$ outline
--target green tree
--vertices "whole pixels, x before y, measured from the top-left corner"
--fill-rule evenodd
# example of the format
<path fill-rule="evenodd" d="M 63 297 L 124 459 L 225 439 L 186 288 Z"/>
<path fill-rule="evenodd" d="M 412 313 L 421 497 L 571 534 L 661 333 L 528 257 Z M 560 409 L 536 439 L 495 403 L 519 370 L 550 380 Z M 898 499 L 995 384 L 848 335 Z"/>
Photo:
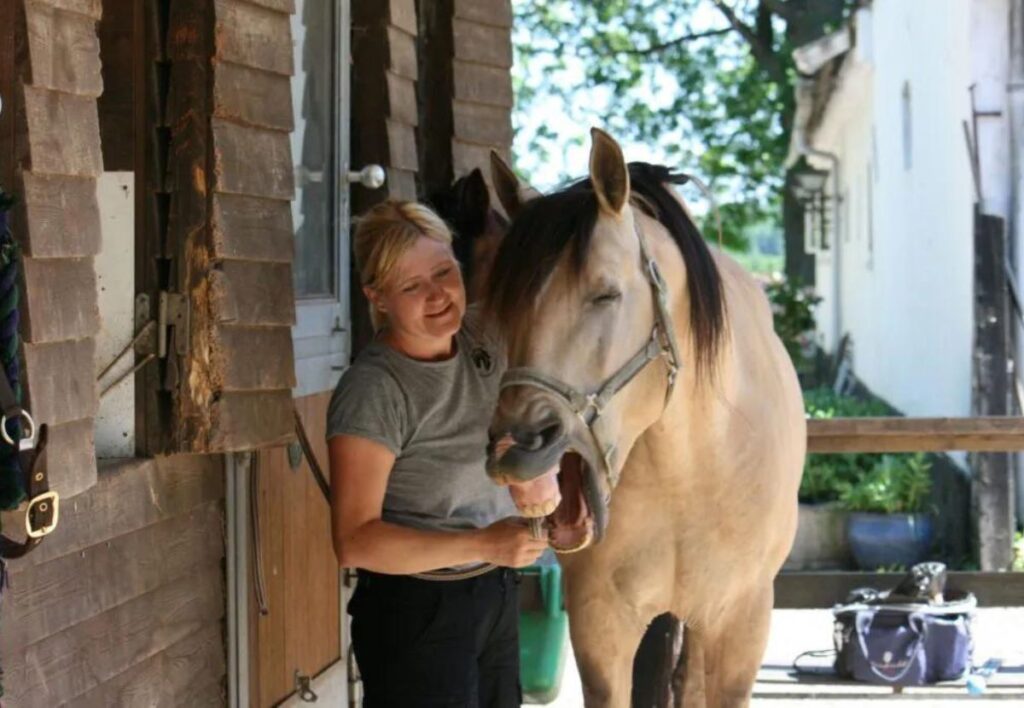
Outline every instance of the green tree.
<path fill-rule="evenodd" d="M 559 109 L 583 130 L 591 124 L 603 124 L 616 135 L 660 148 L 665 157 L 703 177 L 717 193 L 730 195 L 730 202 L 723 205 L 723 214 L 756 221 L 768 217 L 784 224 L 787 242 L 787 273 L 813 283 L 813 262 L 803 255 L 800 211 L 784 189 L 787 178 L 783 166 L 793 125 L 795 72 L 792 50 L 840 26 L 857 0 L 563 0 L 516 0 L 515 75 L 518 96 L 516 124 L 525 124 L 535 111 Z M 528 151 L 541 161 L 558 149 L 556 133 L 543 123 L 528 138 Z M 724 219 L 726 241 L 739 246 L 742 220 Z"/>

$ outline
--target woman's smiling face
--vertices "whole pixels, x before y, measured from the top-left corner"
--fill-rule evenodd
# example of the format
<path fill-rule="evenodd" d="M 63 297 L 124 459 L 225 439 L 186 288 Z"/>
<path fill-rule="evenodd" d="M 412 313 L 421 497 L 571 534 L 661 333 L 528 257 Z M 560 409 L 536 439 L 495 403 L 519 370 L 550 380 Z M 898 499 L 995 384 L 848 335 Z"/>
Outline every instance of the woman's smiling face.
<path fill-rule="evenodd" d="M 453 336 L 459 330 L 466 306 L 466 297 L 460 269 L 449 244 L 427 237 L 421 237 L 399 258 L 386 286 L 366 294 L 387 317 L 390 328 L 399 336 L 435 340 Z"/>

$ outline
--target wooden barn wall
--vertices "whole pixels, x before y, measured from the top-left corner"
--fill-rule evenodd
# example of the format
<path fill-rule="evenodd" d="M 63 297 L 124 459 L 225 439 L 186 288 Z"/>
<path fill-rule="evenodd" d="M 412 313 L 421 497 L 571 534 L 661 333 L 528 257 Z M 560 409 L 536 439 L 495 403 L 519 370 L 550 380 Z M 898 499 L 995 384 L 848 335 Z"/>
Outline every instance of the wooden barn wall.
<path fill-rule="evenodd" d="M 0 665 L 4 669 L 5 704 L 19 708 L 142 706 L 224 706 L 225 677 L 224 475 L 220 456 L 177 456 L 157 459 L 100 462 L 99 483 L 63 506 L 58 530 L 26 558 L 11 564 L 11 579 L 0 612 Z M 4 514 L 4 524 L 20 522 L 20 516 Z"/>
<path fill-rule="evenodd" d="M 511 38 L 512 10 L 509 0 L 419 0 L 419 23 L 421 39 L 419 44 L 420 72 L 424 79 L 419 86 L 420 121 L 419 125 L 421 193 L 430 194 L 445 188 L 455 179 L 479 167 L 489 182 L 489 153 L 492 148 L 509 159 L 513 137 L 511 118 L 513 91 L 510 71 L 513 59 Z"/>
<path fill-rule="evenodd" d="M 352 2 L 351 139 L 351 164 L 356 170 L 367 164 L 380 164 L 385 170 L 388 179 L 382 189 L 370 190 L 353 184 L 351 195 L 352 213 L 358 215 L 386 198 L 416 199 L 419 194 L 417 179 L 418 166 L 417 127 L 420 120 L 416 91 L 419 74 L 417 57 L 418 23 L 415 0 L 380 0 L 376 2 Z M 357 352 L 373 337 L 366 301 L 359 284 L 359 279 L 353 270 L 350 285 L 352 308 L 352 352 Z"/>
<path fill-rule="evenodd" d="M 103 171 L 96 100 L 103 90 L 96 23 L 102 13 L 99 0 L 7 0 L 4 11 L 14 23 L 6 26 L 7 37 L 13 28 L 15 46 L 13 84 L 4 97 L 4 122 L 13 132 L 13 159 L 9 142 L 2 159 L 13 163 L 13 184 L 5 185 L 18 196 L 11 229 L 23 247 L 21 324 L 23 373 L 27 405 L 37 421 L 49 425 L 49 444 L 46 462 L 51 485 L 66 499 L 83 492 L 97 482 L 92 422 L 98 406 L 94 362 L 95 340 L 100 324 L 94 263 L 101 241 L 95 178 Z"/>

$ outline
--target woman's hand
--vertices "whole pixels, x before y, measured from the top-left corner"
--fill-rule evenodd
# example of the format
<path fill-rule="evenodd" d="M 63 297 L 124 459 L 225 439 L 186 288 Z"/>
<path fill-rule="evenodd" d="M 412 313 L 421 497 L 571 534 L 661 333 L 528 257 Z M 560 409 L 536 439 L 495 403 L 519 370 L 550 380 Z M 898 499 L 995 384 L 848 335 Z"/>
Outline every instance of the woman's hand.
<path fill-rule="evenodd" d="M 491 525 L 480 532 L 484 553 L 483 560 L 499 566 L 521 568 L 534 563 L 548 546 L 547 536 L 537 539 L 532 537 L 529 526 L 524 520 L 515 518 L 506 518 Z"/>

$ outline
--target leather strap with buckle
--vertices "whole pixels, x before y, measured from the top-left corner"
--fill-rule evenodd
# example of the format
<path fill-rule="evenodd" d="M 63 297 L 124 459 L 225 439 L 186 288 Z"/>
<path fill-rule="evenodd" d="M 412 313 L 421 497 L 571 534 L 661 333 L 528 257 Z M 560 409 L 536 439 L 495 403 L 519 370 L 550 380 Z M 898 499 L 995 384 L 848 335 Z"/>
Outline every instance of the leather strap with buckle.
<path fill-rule="evenodd" d="M 46 468 L 42 463 L 48 436 L 47 425 L 37 426 L 30 413 L 21 407 L 12 389 L 5 371 L 0 366 L 0 438 L 17 449 L 21 471 L 25 476 L 28 501 L 25 513 L 25 541 L 19 541 L 0 535 L 0 558 L 9 559 L 22 557 L 34 548 L 58 526 L 60 497 L 57 492 L 50 490 Z M 11 425 L 21 421 L 24 425 Z"/>

